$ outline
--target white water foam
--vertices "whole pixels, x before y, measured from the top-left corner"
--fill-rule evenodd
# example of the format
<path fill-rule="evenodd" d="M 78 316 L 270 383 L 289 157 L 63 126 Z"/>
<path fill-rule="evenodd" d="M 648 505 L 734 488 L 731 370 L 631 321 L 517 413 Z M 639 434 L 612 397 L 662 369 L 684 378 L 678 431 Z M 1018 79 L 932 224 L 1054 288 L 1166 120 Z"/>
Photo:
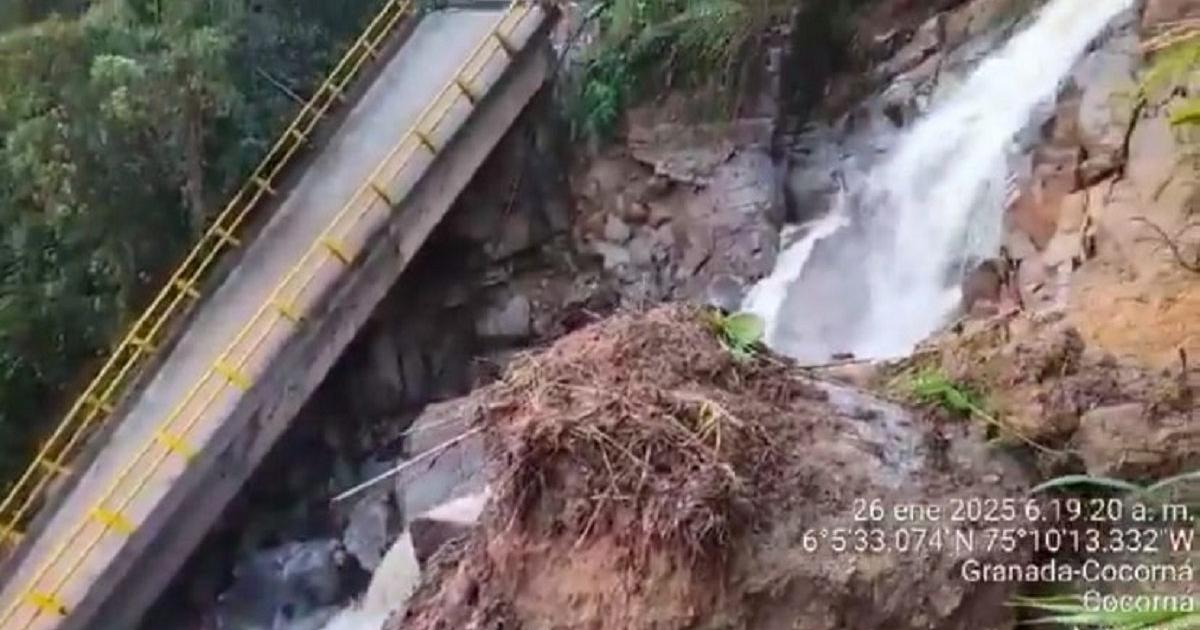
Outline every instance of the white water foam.
<path fill-rule="evenodd" d="M 1031 25 L 986 59 L 960 87 L 901 138 L 892 154 L 865 178 L 864 184 L 843 197 L 832 215 L 782 253 L 773 273 L 750 292 L 744 307 L 768 320 L 767 342 L 777 350 L 803 360 L 823 360 L 843 351 L 865 359 L 901 356 L 944 323 L 958 308 L 964 264 L 995 255 L 999 247 L 1008 167 L 1014 139 L 1029 122 L 1038 107 L 1054 99 L 1060 84 L 1090 44 L 1117 15 L 1131 8 L 1136 0 L 1055 0 L 1043 8 Z"/>
<path fill-rule="evenodd" d="M 409 533 L 404 532 L 388 551 L 373 576 L 366 594 L 358 601 L 347 607 L 325 625 L 323 630 L 380 630 L 391 615 L 402 615 L 408 600 L 419 584 L 421 575 Z"/>

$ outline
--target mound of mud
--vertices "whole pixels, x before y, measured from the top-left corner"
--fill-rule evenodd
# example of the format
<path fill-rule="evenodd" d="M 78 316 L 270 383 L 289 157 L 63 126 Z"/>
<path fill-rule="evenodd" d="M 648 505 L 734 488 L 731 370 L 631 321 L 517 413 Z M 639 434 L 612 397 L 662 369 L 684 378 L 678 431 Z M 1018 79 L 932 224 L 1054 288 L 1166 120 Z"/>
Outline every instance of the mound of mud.
<path fill-rule="evenodd" d="M 480 523 L 467 537 L 442 548 L 404 616 L 390 619 L 388 629 L 551 628 L 797 628 L 1010 628 L 1012 583 L 972 581 L 964 577 L 964 561 L 1023 563 L 1029 554 L 985 544 L 984 524 L 954 513 L 966 504 L 1017 495 L 1027 482 L 1014 467 L 991 455 L 966 423 L 937 425 L 920 421 L 903 409 L 840 386 L 810 379 L 774 356 L 740 361 L 724 350 L 697 310 L 670 306 L 643 314 L 619 316 L 568 335 L 548 349 L 519 362 L 502 381 L 476 394 L 491 459 L 491 498 Z M 945 511 L 935 518 L 928 513 L 935 505 Z M 920 519 L 906 505 L 926 513 Z"/>

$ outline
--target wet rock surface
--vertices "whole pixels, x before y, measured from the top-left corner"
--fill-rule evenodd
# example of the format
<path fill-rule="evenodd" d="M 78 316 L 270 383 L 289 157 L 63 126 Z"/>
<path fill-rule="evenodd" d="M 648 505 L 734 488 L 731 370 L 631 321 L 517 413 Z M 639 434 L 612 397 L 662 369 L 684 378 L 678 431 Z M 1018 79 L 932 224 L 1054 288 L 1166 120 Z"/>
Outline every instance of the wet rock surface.
<path fill-rule="evenodd" d="M 728 276 L 748 284 L 764 276 L 773 267 L 784 210 L 781 167 L 766 153 L 770 129 L 755 121 L 688 127 L 677 123 L 659 122 L 647 115 L 631 124 L 627 148 L 612 151 L 593 160 L 574 179 L 580 216 L 575 237 L 581 251 L 593 253 L 618 283 L 618 289 L 627 304 L 650 304 L 665 300 L 704 300 L 708 288 L 717 277 Z"/>
<path fill-rule="evenodd" d="M 345 550 L 337 540 L 288 543 L 277 548 L 262 551 L 248 557 L 235 568 L 233 585 L 219 599 L 215 626 L 220 629 L 259 630 L 281 630 L 301 627 L 318 628 L 336 609 L 331 607 L 345 595 L 347 588 L 345 576 L 348 569 Z"/>
<path fill-rule="evenodd" d="M 375 571 L 380 564 L 385 553 L 399 531 L 399 516 L 395 505 L 391 497 L 386 495 L 368 498 L 357 502 L 352 509 L 345 529 L 343 533 L 342 543 L 347 552 L 357 560 L 359 566 L 368 571 Z"/>

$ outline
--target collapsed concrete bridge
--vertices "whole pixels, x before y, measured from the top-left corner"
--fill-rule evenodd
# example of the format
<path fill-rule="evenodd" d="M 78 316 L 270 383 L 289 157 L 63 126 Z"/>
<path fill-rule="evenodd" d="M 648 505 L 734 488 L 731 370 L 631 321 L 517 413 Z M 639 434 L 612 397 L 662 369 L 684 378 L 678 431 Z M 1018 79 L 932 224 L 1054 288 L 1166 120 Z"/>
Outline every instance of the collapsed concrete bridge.
<path fill-rule="evenodd" d="M 477 5 L 419 14 L 403 1 L 389 0 L 325 85 L 319 89 L 243 189 L 210 228 L 0 506 L 4 565 L 0 601 L 0 629 L 132 628 L 285 429 L 513 122 L 546 80 L 552 63 L 547 36 L 554 9 L 523 0 L 507 5 Z M 260 204 L 268 214 L 256 231 L 248 215 Z M 237 255 L 221 263 L 226 248 Z"/>

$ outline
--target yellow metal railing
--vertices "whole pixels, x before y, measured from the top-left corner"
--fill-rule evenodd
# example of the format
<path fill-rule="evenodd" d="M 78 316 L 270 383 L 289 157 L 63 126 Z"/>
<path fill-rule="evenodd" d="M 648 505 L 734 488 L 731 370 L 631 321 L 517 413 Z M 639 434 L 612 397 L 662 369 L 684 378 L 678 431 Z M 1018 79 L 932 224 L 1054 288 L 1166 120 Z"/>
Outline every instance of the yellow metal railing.
<path fill-rule="evenodd" d="M 0 504 L 0 558 L 20 540 L 21 533 L 41 497 L 54 478 L 69 471 L 70 462 L 91 432 L 107 419 L 147 359 L 169 331 L 169 324 L 187 310 L 201 295 L 199 287 L 220 256 L 230 247 L 240 244 L 237 235 L 251 213 L 264 198 L 274 194 L 277 180 L 324 116 L 343 96 L 347 88 L 370 59 L 377 57 L 386 38 L 394 32 L 410 9 L 411 0 L 388 0 L 310 99 L 301 109 L 246 182 L 212 223 L 75 402 Z"/>
<path fill-rule="evenodd" d="M 461 98 L 472 109 L 482 89 L 476 83 L 498 53 L 511 60 L 517 49 L 509 38 L 536 7 L 527 0 L 515 0 L 421 113 L 404 136 L 338 212 L 295 265 L 283 277 L 249 321 L 161 423 L 154 434 L 126 464 L 90 510 L 61 540 L 0 616 L 0 628 L 28 628 L 40 618 L 59 618 L 70 612 L 61 592 L 110 532 L 123 538 L 136 530 L 137 525 L 128 510 L 168 460 L 184 466 L 199 451 L 200 445 L 193 442 L 192 432 L 210 410 L 232 404 L 249 389 L 290 334 L 344 269 L 356 259 L 355 241 L 361 248 L 391 213 L 400 196 L 389 192 L 389 185 L 410 174 L 409 185 L 414 185 L 422 172 L 405 173 L 419 155 L 426 156 L 426 167 L 455 130 L 441 127 Z M 376 210 L 377 221 L 363 221 Z M 22 610 L 29 614 L 21 622 L 18 615 Z"/>

